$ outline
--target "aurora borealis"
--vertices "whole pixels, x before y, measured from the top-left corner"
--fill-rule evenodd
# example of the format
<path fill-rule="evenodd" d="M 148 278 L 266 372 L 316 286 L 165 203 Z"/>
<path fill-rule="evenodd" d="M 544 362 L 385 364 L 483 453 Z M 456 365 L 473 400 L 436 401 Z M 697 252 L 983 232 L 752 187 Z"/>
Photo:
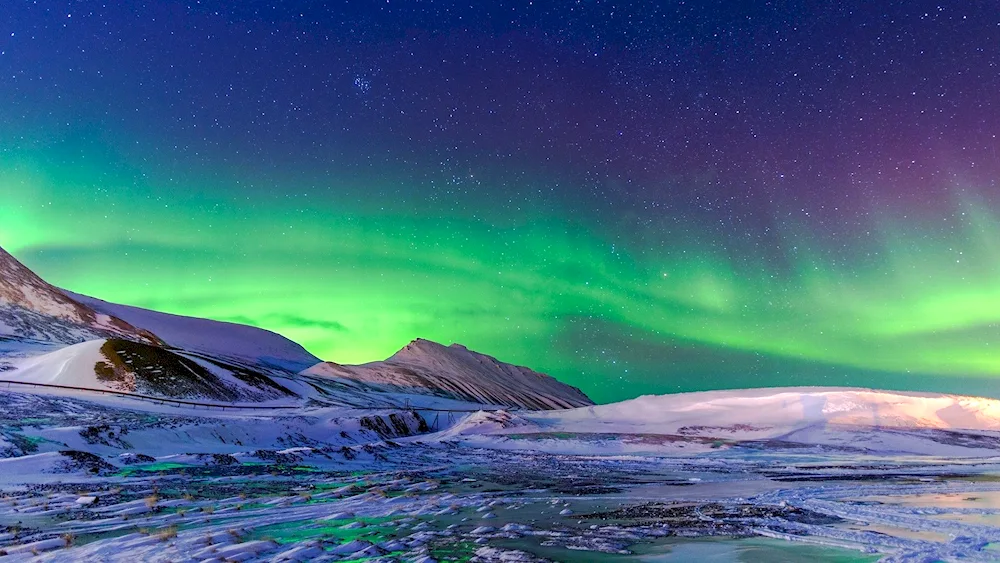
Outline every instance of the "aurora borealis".
<path fill-rule="evenodd" d="M 153 2 L 127 7 L 76 2 L 13 2 L 0 13 L 0 244 L 53 284 L 108 300 L 177 313 L 253 324 L 283 333 L 324 359 L 350 363 L 382 359 L 416 337 L 456 343 L 558 376 L 603 402 L 649 393 L 766 385 L 854 385 L 1000 396 L 1000 11 L 990 2 L 817 3 L 705 2 L 499 2 L 470 6 L 413 0 L 382 3 Z"/>

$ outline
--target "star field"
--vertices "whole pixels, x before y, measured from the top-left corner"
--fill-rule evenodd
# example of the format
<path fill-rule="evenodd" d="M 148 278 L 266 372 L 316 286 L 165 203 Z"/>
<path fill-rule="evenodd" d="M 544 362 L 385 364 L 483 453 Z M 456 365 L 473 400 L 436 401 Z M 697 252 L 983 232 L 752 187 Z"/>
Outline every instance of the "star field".
<path fill-rule="evenodd" d="M 358 362 L 384 358 L 414 337 L 453 342 L 554 374 L 603 401 L 650 393 L 762 385 L 851 385 L 1000 395 L 1000 185 L 1000 13 L 992 2 L 620 2 L 590 1 L 454 3 L 424 2 L 161 2 L 14 2 L 0 13 L 0 243 L 44 277 L 68 289 L 127 304 L 257 325 L 286 334 L 326 360 Z"/>

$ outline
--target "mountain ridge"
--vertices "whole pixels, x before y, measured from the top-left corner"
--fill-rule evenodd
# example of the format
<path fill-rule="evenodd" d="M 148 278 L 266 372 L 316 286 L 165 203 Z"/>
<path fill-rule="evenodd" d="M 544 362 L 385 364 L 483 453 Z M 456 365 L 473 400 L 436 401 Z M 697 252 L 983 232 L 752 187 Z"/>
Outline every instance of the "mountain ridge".
<path fill-rule="evenodd" d="M 524 367 L 503 362 L 491 356 L 470 350 L 462 344 L 444 345 L 418 337 L 385 360 L 358 365 L 344 365 L 326 361 L 303 372 L 307 374 L 343 378 L 369 384 L 375 384 L 409 392 L 437 394 L 451 398 L 488 404 L 542 410 L 575 408 L 593 405 L 593 401 L 577 388 L 561 382 L 550 376 Z"/>

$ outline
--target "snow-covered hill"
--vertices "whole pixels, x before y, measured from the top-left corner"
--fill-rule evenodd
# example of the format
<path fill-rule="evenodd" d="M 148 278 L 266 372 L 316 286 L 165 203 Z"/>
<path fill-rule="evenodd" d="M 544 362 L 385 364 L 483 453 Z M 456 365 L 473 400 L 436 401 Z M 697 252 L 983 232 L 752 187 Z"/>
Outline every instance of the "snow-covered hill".
<path fill-rule="evenodd" d="M 278 334 L 256 327 L 171 314 L 111 303 L 98 299 L 65 291 L 68 296 L 96 311 L 122 319 L 136 326 L 151 331 L 172 346 L 215 356 L 279 368 L 297 373 L 322 361 L 308 352 L 300 345 Z"/>
<path fill-rule="evenodd" d="M 417 338 L 387 360 L 354 366 L 342 365 L 330 362 L 319 364 L 302 373 L 309 375 L 346 379 L 408 393 L 432 394 L 490 405 L 499 405 L 537 410 L 564 409 L 592 405 L 592 401 L 578 389 L 560 382 L 554 378 L 523 367 L 501 362 L 490 356 L 477 353 L 457 344 L 447 346 Z"/>
<path fill-rule="evenodd" d="M 43 280 L 0 247 L 0 337 L 13 337 L 65 344 L 72 344 L 103 337 L 116 337 L 152 343 L 158 342 L 158 338 L 148 331 L 142 330 L 114 316 L 99 312 L 74 300 Z"/>
<path fill-rule="evenodd" d="M 604 430 L 683 434 L 729 431 L 745 434 L 775 435 L 796 428 L 827 425 L 850 425 L 883 428 L 916 428 L 1000 430 L 1000 400 L 963 396 L 848 388 L 795 387 L 717 391 L 641 397 L 627 401 L 552 414 L 541 414 L 537 418 L 582 432 L 599 432 Z"/>

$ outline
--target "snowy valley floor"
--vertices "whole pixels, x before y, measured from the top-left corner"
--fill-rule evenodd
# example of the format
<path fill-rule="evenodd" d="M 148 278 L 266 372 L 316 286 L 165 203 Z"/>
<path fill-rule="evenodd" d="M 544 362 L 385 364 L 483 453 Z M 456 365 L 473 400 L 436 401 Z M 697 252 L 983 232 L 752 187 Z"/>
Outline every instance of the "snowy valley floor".
<path fill-rule="evenodd" d="M 897 440 L 968 450 L 972 455 L 951 457 L 867 451 L 857 442 L 886 443 L 877 431 L 840 429 L 837 444 L 809 445 L 784 440 L 735 440 L 599 433 L 543 432 L 506 413 L 474 413 L 438 433 L 425 426 L 433 414 L 320 408 L 282 416 L 197 412 L 0 391 L 0 561 L 648 561 L 1000 561 L 1000 458 L 990 458 L 1000 438 L 989 433 L 895 432 Z"/>

